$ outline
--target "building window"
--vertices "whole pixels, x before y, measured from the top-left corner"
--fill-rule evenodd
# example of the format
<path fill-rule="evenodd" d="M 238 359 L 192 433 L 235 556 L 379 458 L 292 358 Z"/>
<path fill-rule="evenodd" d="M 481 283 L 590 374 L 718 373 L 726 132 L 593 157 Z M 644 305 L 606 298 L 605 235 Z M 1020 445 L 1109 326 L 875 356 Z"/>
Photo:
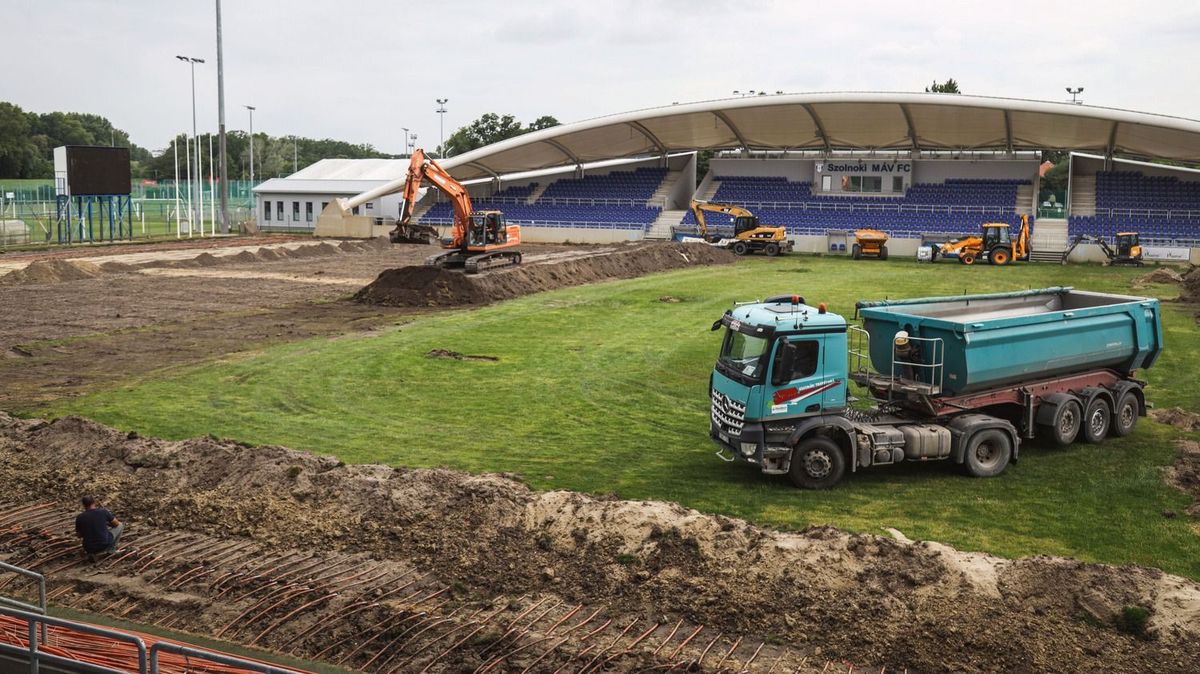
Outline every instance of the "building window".
<path fill-rule="evenodd" d="M 359 206 L 354 206 L 352 209 L 352 214 L 354 215 L 358 215 L 360 214 L 360 210 Z"/>
<path fill-rule="evenodd" d="M 264 221 L 269 221 L 272 219 L 271 210 L 271 202 L 268 200 L 263 200 Z"/>
<path fill-rule="evenodd" d="M 285 219 L 284 202 L 282 201 L 276 201 L 276 209 L 277 219 L 282 223 Z"/>
<path fill-rule="evenodd" d="M 373 210 L 373 202 L 367 202 L 365 205 L 366 210 Z"/>
<path fill-rule="evenodd" d="M 327 207 L 328 205 L 328 202 L 321 202 L 321 209 L 322 213 Z"/>
<path fill-rule="evenodd" d="M 823 175 L 821 181 L 821 190 L 827 192 L 832 190 L 832 175 Z"/>
<path fill-rule="evenodd" d="M 882 193 L 882 176 L 843 176 L 843 187 L 844 191 L 851 192 Z"/>
<path fill-rule="evenodd" d="M 313 218 L 313 202 L 307 202 L 306 205 L 306 214 L 305 212 L 307 222 L 312 222 Z"/>
<path fill-rule="evenodd" d="M 904 181 L 902 176 L 893 176 L 892 183 L 892 191 L 895 193 L 900 193 L 904 191 Z"/>
<path fill-rule="evenodd" d="M 292 220 L 298 222 L 300 219 L 300 202 L 295 202 L 291 202 L 293 207 L 292 212 Z"/>

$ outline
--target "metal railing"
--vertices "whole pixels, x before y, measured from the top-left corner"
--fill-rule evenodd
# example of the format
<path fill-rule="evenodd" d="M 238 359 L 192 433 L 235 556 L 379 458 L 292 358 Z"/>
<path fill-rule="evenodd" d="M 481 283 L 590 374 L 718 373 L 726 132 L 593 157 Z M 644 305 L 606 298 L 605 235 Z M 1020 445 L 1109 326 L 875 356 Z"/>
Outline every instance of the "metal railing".
<path fill-rule="evenodd" d="M 46 583 L 44 575 L 22 567 L 0 562 L 0 570 L 5 571 L 26 577 L 36 582 L 38 586 L 38 604 L 34 605 L 9 597 L 0 595 L 0 604 L 4 604 L 20 610 L 32 611 L 43 615 L 47 615 L 47 602 Z M 44 641 L 46 635 L 45 628 L 43 624 L 42 635 Z"/>
<path fill-rule="evenodd" d="M 508 218 L 507 223 L 535 227 L 554 227 L 596 229 L 619 229 L 642 230 L 649 226 L 645 223 L 626 223 L 593 221 L 589 222 L 552 220 L 528 220 Z M 421 224 L 434 226 L 441 225 L 453 225 L 453 218 L 424 217 L 420 219 Z"/>
<path fill-rule="evenodd" d="M 160 641 L 153 644 L 149 651 L 149 674 L 159 674 L 159 668 L 158 661 L 160 652 L 173 653 L 191 659 L 203 660 L 265 674 L 299 674 L 294 670 L 273 666 L 266 663 L 254 662 L 231 656 Z"/>
<path fill-rule="evenodd" d="M 767 209 L 797 211 L 860 213 L 925 214 L 970 215 L 1011 215 L 1016 213 L 1016 206 L 981 206 L 959 205 L 917 204 L 864 203 L 841 201 L 831 201 L 827 204 L 816 201 L 745 201 L 738 204 L 749 209 Z"/>
<path fill-rule="evenodd" d="M 917 351 L 918 359 L 922 353 L 929 353 L 928 363 L 921 360 L 905 361 L 896 359 L 894 349 L 891 350 L 890 371 L 886 379 L 888 394 L 887 402 L 892 402 L 895 391 L 914 384 L 924 385 L 929 388 L 928 395 L 935 395 L 942 390 L 944 382 L 944 362 L 945 350 L 944 341 L 940 338 L 923 338 L 910 335 L 908 340 L 927 346 Z M 849 343 L 848 348 L 850 372 L 863 381 L 879 381 L 870 379 L 873 371 L 870 353 L 870 334 L 863 328 L 856 326 L 848 326 Z"/>
<path fill-rule="evenodd" d="M 1095 216 L 1126 218 L 1140 218 L 1192 220 L 1200 220 L 1200 210 L 1156 209 L 1105 208 L 1095 208 Z"/>
<path fill-rule="evenodd" d="M 31 674 L 38 674 L 42 663 L 61 666 L 69 671 L 95 672 L 99 674 L 129 674 L 126 670 L 112 668 L 78 659 L 47 652 L 41 648 L 49 644 L 45 634 L 48 625 L 64 630 L 101 637 L 132 646 L 137 652 L 137 674 L 160 674 L 159 657 L 160 653 L 171 653 L 191 659 L 203 660 L 262 674 L 300 674 L 296 670 L 164 641 L 157 641 L 148 649 L 140 637 L 120 631 L 7 607 L 0 605 L 0 615 L 15 618 L 25 623 L 27 643 L 24 647 L 7 643 L 0 642 L 0 653 L 7 653 L 17 657 L 29 657 Z"/>
<path fill-rule="evenodd" d="M 25 622 L 27 627 L 27 646 L 24 648 L 0 642 L 0 652 L 6 652 L 18 656 L 29 656 L 31 674 L 38 674 L 41 663 L 56 664 L 73 671 L 97 672 L 104 674 L 128 674 L 123 670 L 114 669 L 76 659 L 45 652 L 39 647 L 40 643 L 49 643 L 45 638 L 46 626 L 53 626 L 85 634 L 100 636 L 131 645 L 138 651 L 138 674 L 149 674 L 146 646 L 141 638 L 126 633 L 67 620 L 0 606 L 0 614 L 16 618 Z M 39 642 L 39 627 L 43 639 Z"/>

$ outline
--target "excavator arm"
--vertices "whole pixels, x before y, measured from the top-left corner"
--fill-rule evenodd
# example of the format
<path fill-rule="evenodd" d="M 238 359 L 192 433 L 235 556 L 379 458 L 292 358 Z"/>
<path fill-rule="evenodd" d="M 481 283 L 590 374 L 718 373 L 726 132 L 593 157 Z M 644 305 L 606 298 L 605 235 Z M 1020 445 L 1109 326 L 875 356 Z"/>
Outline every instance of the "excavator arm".
<path fill-rule="evenodd" d="M 705 218 L 705 212 L 714 212 L 727 214 L 735 218 L 740 217 L 753 215 L 750 211 L 742 207 L 730 204 L 724 204 L 693 200 L 691 203 L 691 208 L 697 221 L 698 231 L 702 238 L 708 239 L 708 231 Z"/>
<path fill-rule="evenodd" d="M 439 189 L 451 202 L 454 213 L 454 220 L 448 247 L 460 247 L 465 238 L 473 209 L 467 189 L 418 148 L 413 152 L 407 174 L 407 178 L 401 193 L 404 200 L 400 218 L 397 222 L 397 232 L 409 228 L 411 216 L 417 200 L 420 187 L 425 180 Z"/>

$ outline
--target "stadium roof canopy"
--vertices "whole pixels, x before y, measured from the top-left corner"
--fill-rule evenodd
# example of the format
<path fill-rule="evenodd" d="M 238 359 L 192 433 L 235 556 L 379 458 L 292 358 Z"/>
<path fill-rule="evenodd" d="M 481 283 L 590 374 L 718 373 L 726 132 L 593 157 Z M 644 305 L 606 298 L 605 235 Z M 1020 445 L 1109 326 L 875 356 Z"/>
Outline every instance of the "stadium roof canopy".
<path fill-rule="evenodd" d="M 754 151 L 814 150 L 835 153 L 839 151 L 1004 151 L 1052 149 L 1128 155 L 1146 158 L 1200 161 L 1200 121 L 1157 114 L 1065 103 L 954 94 L 853 92 L 784 94 L 716 100 L 645 109 L 561 125 L 498 142 L 439 162 L 461 181 L 615 158 L 707 149 L 748 149 Z"/>

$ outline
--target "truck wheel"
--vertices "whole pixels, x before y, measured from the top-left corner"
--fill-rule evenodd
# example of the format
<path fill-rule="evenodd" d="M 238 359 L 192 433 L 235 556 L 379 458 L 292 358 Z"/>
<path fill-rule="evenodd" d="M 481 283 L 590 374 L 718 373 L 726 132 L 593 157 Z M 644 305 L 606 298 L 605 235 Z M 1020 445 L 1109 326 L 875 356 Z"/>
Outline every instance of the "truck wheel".
<path fill-rule="evenodd" d="M 745 255 L 749 252 L 749 246 L 746 242 L 742 241 L 736 241 L 732 246 L 732 250 L 735 254 L 740 256 Z"/>
<path fill-rule="evenodd" d="M 992 265 L 1001 266 L 1007 265 L 1011 258 L 1008 248 L 998 247 L 992 250 L 989 255 L 989 260 Z"/>
<path fill-rule="evenodd" d="M 1008 434 L 998 429 L 990 429 L 976 433 L 970 440 L 964 456 L 964 465 L 967 473 L 973 477 L 993 477 L 1003 472 L 1011 460 L 1012 452 L 1012 441 Z"/>
<path fill-rule="evenodd" d="M 776 243 L 767 243 L 763 250 L 765 254 L 769 257 L 774 257 L 780 254 L 780 246 Z"/>
<path fill-rule="evenodd" d="M 881 246 L 879 254 L 879 260 L 887 260 L 888 256 L 888 250 L 886 246 Z"/>
<path fill-rule="evenodd" d="M 959 257 L 959 261 L 965 265 L 973 265 L 975 262 L 975 256 L 970 253 L 962 253 Z"/>
<path fill-rule="evenodd" d="M 1071 399 L 1057 406 L 1052 424 L 1044 429 L 1056 445 L 1067 446 L 1074 442 L 1080 430 L 1082 423 L 1082 407 L 1077 400 Z"/>
<path fill-rule="evenodd" d="M 1133 431 L 1138 419 L 1140 405 L 1135 394 L 1127 391 L 1120 396 L 1115 407 L 1109 431 L 1114 437 L 1125 437 Z"/>
<path fill-rule="evenodd" d="M 821 437 L 814 437 L 803 441 L 793 450 L 788 476 L 796 487 L 808 489 L 828 489 L 840 481 L 845 471 L 845 458 L 840 448 L 831 440 Z"/>
<path fill-rule="evenodd" d="M 857 260 L 861 258 L 862 250 L 859 244 L 856 243 L 852 245 L 851 253 L 852 259 Z"/>
<path fill-rule="evenodd" d="M 1107 402 L 1102 396 L 1096 395 L 1088 405 L 1084 412 L 1080 434 L 1083 440 L 1091 444 L 1098 444 L 1103 442 L 1108 433 L 1112 417 L 1112 411 L 1109 407 Z"/>

